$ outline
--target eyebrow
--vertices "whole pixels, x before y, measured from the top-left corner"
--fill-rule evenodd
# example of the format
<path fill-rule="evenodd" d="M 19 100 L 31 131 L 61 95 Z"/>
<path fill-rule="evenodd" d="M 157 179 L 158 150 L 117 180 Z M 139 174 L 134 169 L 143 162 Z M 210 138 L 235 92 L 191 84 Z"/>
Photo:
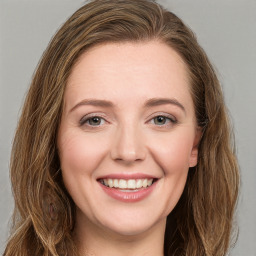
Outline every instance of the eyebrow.
<path fill-rule="evenodd" d="M 148 100 L 147 100 L 144 105 L 145 108 L 150 107 L 158 106 L 168 104 L 174 105 L 178 107 L 186 113 L 185 107 L 177 100 L 176 99 L 164 98 L 152 98 Z M 81 106 L 88 105 L 96 106 L 101 107 L 113 108 L 114 106 L 114 105 L 111 101 L 94 99 L 84 99 L 73 107 L 70 111 L 71 112 L 77 108 Z"/>
<path fill-rule="evenodd" d="M 172 99 L 168 98 L 154 98 L 147 100 L 145 104 L 143 105 L 146 107 L 151 107 L 163 105 L 168 104 L 174 105 L 178 107 L 186 113 L 185 107 L 177 100 L 173 98 Z"/>
<path fill-rule="evenodd" d="M 71 108 L 70 112 L 71 112 L 80 106 L 87 105 L 89 105 L 101 107 L 105 107 L 110 108 L 114 106 L 115 105 L 111 102 L 106 100 L 88 99 L 85 99 L 83 100 L 77 104 L 72 108 Z"/>

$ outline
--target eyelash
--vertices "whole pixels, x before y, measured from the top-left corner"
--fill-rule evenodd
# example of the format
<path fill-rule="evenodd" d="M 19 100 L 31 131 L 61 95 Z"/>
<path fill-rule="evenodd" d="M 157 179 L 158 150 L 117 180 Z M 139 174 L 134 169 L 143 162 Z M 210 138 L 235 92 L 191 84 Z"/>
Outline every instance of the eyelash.
<path fill-rule="evenodd" d="M 94 125 L 88 124 L 93 118 L 99 118 L 101 122 L 104 121 L 104 123 L 107 122 L 104 117 L 103 117 L 99 115 L 94 115 L 90 116 L 84 116 L 79 122 L 80 126 L 84 126 L 85 125 L 90 128 L 96 128 L 102 126 L 103 124 L 98 125 Z M 150 122 L 154 122 L 155 119 L 161 117 L 165 119 L 165 121 L 170 121 L 166 124 L 165 122 L 163 125 L 158 125 L 153 123 L 152 125 L 156 125 L 158 127 L 164 127 L 172 125 L 177 124 L 177 119 L 171 115 L 161 114 L 157 115 L 156 115 L 149 120 Z"/>
<path fill-rule="evenodd" d="M 88 122 L 94 118 L 98 118 L 102 121 L 103 119 L 105 123 L 106 122 L 105 118 L 101 117 L 103 116 L 97 115 L 96 114 L 94 115 L 84 116 L 79 122 L 80 126 L 82 126 L 86 124 Z M 87 124 L 88 127 L 100 127 L 95 125 L 93 125 Z"/>
<path fill-rule="evenodd" d="M 161 125 L 158 125 L 155 123 L 152 124 L 155 125 L 161 128 L 161 127 L 165 127 L 170 126 L 176 124 L 177 124 L 177 119 L 174 117 L 170 115 L 162 114 L 158 114 L 160 115 L 157 115 L 150 119 L 150 122 L 154 122 L 156 118 L 164 118 L 165 122 L 166 121 L 165 123 Z M 170 122 L 167 122 L 168 121 Z"/>

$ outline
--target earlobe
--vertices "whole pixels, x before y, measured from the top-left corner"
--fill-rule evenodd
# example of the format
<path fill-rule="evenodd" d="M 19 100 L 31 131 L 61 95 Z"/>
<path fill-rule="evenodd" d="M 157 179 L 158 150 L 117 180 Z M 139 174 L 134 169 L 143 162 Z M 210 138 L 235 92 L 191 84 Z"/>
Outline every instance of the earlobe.
<path fill-rule="evenodd" d="M 195 136 L 192 150 L 191 151 L 190 159 L 189 163 L 189 167 L 195 167 L 197 165 L 198 157 L 198 149 L 200 141 L 202 137 L 202 131 L 201 127 L 197 127 Z"/>

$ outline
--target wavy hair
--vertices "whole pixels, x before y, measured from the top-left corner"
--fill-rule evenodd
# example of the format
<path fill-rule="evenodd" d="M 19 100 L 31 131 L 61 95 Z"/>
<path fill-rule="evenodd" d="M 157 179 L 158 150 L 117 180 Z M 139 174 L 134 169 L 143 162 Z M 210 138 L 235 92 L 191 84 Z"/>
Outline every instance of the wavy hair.
<path fill-rule="evenodd" d="M 168 45 L 178 53 L 186 64 L 190 80 L 190 89 L 194 104 L 198 126 L 202 127 L 203 133 L 199 147 L 199 158 L 197 166 L 190 169 L 184 191 L 177 205 L 167 218 L 167 223 L 165 236 L 164 251 L 166 256 L 223 256 L 228 252 L 232 235 L 234 218 L 239 186 L 239 173 L 237 161 L 235 154 L 233 135 L 221 88 L 215 72 L 203 49 L 199 45 L 193 32 L 175 15 L 152 0 L 94 0 L 80 8 L 65 22 L 52 39 L 42 57 L 36 70 L 22 110 L 13 144 L 10 168 L 12 187 L 15 203 L 15 208 L 13 216 L 13 227 L 3 256 L 51 256 L 78 255 L 72 235 L 72 231 L 75 223 L 74 203 L 65 189 L 62 179 L 57 147 L 57 135 L 62 113 L 63 103 L 63 96 L 67 80 L 74 65 L 81 54 L 95 45 L 111 42 L 146 42 L 152 40 L 157 40 Z"/>

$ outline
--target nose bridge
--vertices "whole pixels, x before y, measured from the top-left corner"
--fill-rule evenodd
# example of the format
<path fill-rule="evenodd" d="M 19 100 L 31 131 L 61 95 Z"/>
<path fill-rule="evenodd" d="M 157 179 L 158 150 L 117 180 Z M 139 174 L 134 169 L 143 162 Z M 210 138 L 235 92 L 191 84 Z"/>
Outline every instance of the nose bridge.
<path fill-rule="evenodd" d="M 143 141 L 141 129 L 137 123 L 130 121 L 131 122 L 126 122 L 125 124 L 118 126 L 112 146 L 111 153 L 113 159 L 116 160 L 121 160 L 125 162 L 131 162 L 140 160 L 144 160 L 146 153 L 145 146 Z"/>

